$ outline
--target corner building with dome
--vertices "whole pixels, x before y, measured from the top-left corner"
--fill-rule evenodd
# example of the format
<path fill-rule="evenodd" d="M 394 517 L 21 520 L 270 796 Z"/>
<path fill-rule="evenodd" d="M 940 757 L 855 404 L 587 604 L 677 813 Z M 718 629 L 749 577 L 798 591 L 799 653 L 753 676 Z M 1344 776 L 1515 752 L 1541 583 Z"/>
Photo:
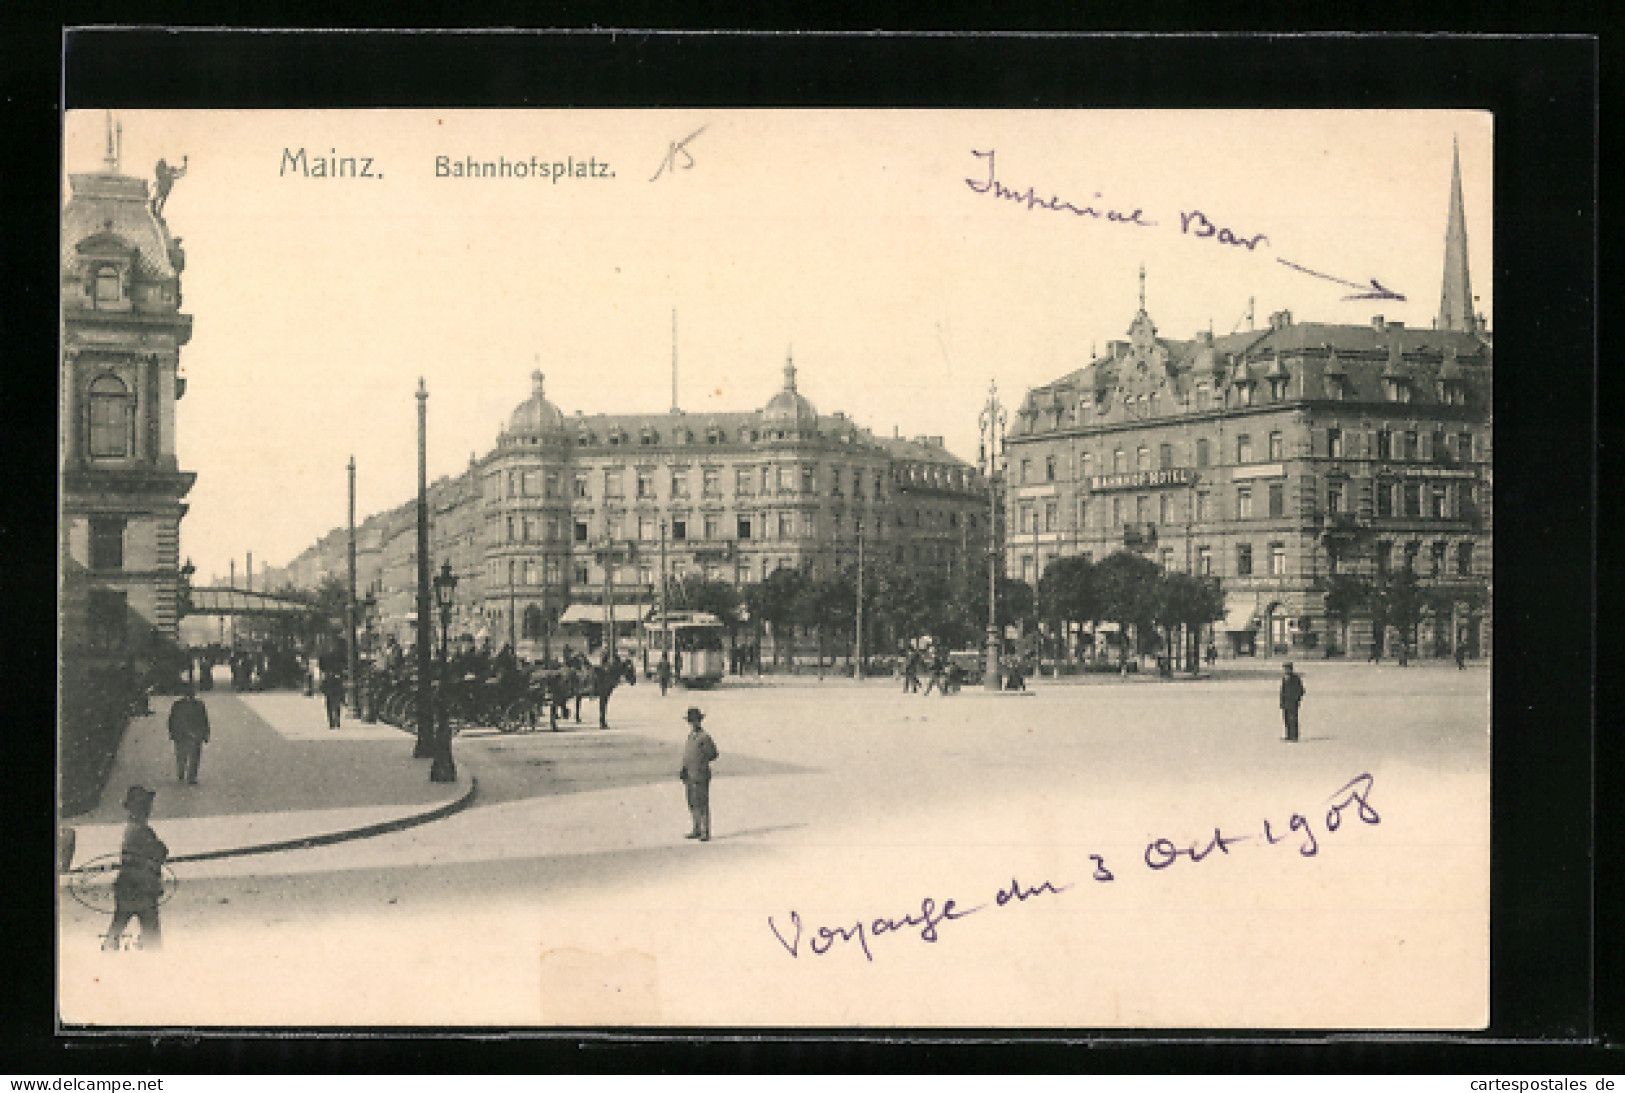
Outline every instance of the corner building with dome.
<path fill-rule="evenodd" d="M 494 640 L 534 641 L 573 604 L 602 604 L 608 594 L 621 603 L 653 603 L 663 574 L 673 583 L 693 574 L 739 586 L 762 580 L 781 567 L 826 575 L 857 563 L 861 524 L 865 560 L 961 576 L 970 559 L 985 559 L 987 489 L 976 470 L 947 451 L 940 437 L 878 436 L 839 413 L 821 415 L 797 387 L 797 367 L 787 358 L 781 387 L 759 410 L 733 413 L 565 414 L 545 398 L 543 374 L 534 372 L 532 396 L 515 409 L 493 452 L 478 462 L 484 549 L 479 581 L 487 630 Z"/>

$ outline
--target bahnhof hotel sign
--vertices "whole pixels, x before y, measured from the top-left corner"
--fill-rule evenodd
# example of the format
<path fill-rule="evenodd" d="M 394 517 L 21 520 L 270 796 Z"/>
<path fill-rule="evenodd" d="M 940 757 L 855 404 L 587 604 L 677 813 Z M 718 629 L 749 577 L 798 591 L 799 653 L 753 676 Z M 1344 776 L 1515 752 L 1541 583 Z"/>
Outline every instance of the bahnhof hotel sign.
<path fill-rule="evenodd" d="M 1088 481 L 1090 491 L 1095 492 L 1169 486 L 1187 486 L 1195 482 L 1195 473 L 1189 468 L 1170 469 L 1091 476 Z"/>

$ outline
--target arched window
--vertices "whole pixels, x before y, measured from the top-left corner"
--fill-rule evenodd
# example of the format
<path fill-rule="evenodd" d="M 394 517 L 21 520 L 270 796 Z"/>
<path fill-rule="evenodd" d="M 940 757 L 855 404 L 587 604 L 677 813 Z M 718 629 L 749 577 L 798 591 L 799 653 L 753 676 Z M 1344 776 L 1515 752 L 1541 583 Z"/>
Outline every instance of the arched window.
<path fill-rule="evenodd" d="M 526 639 L 538 639 L 543 636 L 544 622 L 542 611 L 536 604 L 528 605 L 523 613 L 522 630 L 522 636 Z"/>
<path fill-rule="evenodd" d="M 103 375 L 91 383 L 89 394 L 89 451 L 92 458 L 124 458 L 133 454 L 134 439 L 133 430 L 134 422 L 133 399 L 127 386 L 114 375 Z"/>

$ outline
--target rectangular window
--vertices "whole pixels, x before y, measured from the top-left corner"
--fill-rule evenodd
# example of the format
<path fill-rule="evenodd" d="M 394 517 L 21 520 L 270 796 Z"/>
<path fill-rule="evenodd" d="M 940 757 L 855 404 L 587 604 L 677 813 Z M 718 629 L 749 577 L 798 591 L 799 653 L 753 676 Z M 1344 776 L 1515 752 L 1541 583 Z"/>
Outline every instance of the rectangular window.
<path fill-rule="evenodd" d="M 815 471 L 813 467 L 809 466 L 804 466 L 801 470 L 801 489 L 803 493 L 812 494 L 815 490 Z"/>
<path fill-rule="evenodd" d="M 1342 459 L 1344 454 L 1343 445 L 1343 435 L 1340 428 L 1328 428 L 1327 433 L 1328 454 L 1331 459 Z"/>
<path fill-rule="evenodd" d="M 1393 456 L 1393 435 L 1390 430 L 1384 429 L 1378 431 L 1376 435 L 1377 443 L 1377 460 L 1391 460 Z"/>
<path fill-rule="evenodd" d="M 1344 501 L 1344 488 L 1342 482 L 1330 482 L 1327 488 L 1327 511 L 1333 515 L 1345 512 Z"/>
<path fill-rule="evenodd" d="M 573 579 L 575 584 L 580 585 L 585 585 L 589 583 L 590 577 L 588 564 L 584 562 L 576 562 L 573 568 Z"/>
<path fill-rule="evenodd" d="M 1416 542 L 1405 543 L 1404 552 L 1404 567 L 1407 572 L 1414 572 L 1416 565 L 1416 560 L 1420 551 L 1420 543 Z"/>
<path fill-rule="evenodd" d="M 1420 458 L 1418 433 L 1414 431 L 1407 431 L 1403 436 L 1403 451 L 1400 457 L 1407 461 L 1415 461 Z"/>
<path fill-rule="evenodd" d="M 1212 572 L 1212 556 L 1211 547 L 1202 546 L 1197 549 L 1197 573 L 1202 576 L 1210 576 Z"/>
<path fill-rule="evenodd" d="M 1279 517 L 1284 515 L 1284 484 L 1275 483 L 1268 486 L 1268 512 L 1270 517 Z"/>
<path fill-rule="evenodd" d="M 1119 496 L 1114 496 L 1111 502 L 1112 526 L 1119 526 L 1124 523 L 1123 514 L 1122 498 Z"/>
<path fill-rule="evenodd" d="M 587 499 L 588 495 L 588 485 L 586 476 L 578 474 L 574 477 L 573 484 L 573 496 L 577 499 Z"/>
<path fill-rule="evenodd" d="M 1145 445 L 1140 445 L 1136 451 L 1136 470 L 1142 472 L 1150 470 L 1150 452 L 1149 447 Z"/>
<path fill-rule="evenodd" d="M 1404 515 L 1408 517 L 1420 517 L 1422 513 L 1420 484 L 1415 482 L 1408 482 L 1403 485 L 1404 507 Z"/>
<path fill-rule="evenodd" d="M 687 518 L 674 518 L 671 522 L 670 526 L 671 530 L 671 538 L 675 541 L 685 541 L 687 538 Z"/>
<path fill-rule="evenodd" d="M 1195 457 L 1196 467 L 1205 467 L 1209 465 L 1210 456 L 1209 447 L 1209 441 L 1205 438 L 1196 440 Z"/>
<path fill-rule="evenodd" d="M 746 516 L 740 516 L 737 520 L 736 532 L 738 540 L 750 540 L 752 537 L 752 521 L 750 517 Z"/>
<path fill-rule="evenodd" d="M 721 496 L 720 478 L 722 473 L 716 468 L 705 468 L 702 473 L 702 485 L 703 495 L 708 498 L 717 498 Z M 745 483 L 748 494 L 748 471 Z"/>
<path fill-rule="evenodd" d="M 578 543 L 584 543 L 588 541 L 588 523 L 584 520 L 574 520 L 573 533 L 574 541 Z"/>
<path fill-rule="evenodd" d="M 780 493 L 792 492 L 795 488 L 795 468 L 781 465 L 778 469 L 777 480 L 777 487 Z"/>
<path fill-rule="evenodd" d="M 1433 544 L 1431 550 L 1431 577 L 1440 578 L 1444 572 L 1448 547 L 1446 542 L 1440 541 Z"/>
<path fill-rule="evenodd" d="M 686 470 L 672 471 L 671 478 L 671 495 L 675 498 L 688 497 L 688 475 Z"/>
<path fill-rule="evenodd" d="M 1143 524 L 1148 523 L 1150 519 L 1150 497 L 1143 495 L 1137 495 L 1135 501 L 1136 522 Z"/>
<path fill-rule="evenodd" d="M 1018 508 L 1018 532 L 1024 534 L 1031 533 L 1034 529 L 1034 506 L 1032 502 L 1022 502 Z"/>
<path fill-rule="evenodd" d="M 1173 448 L 1171 444 L 1167 443 L 1162 443 L 1159 447 L 1159 464 L 1160 468 L 1165 470 L 1173 468 Z"/>
<path fill-rule="evenodd" d="M 1269 434 L 1268 443 L 1269 460 L 1274 462 L 1284 460 L 1284 438 L 1282 432 L 1276 431 Z"/>
<path fill-rule="evenodd" d="M 636 476 L 636 498 L 645 500 L 654 498 L 655 494 L 652 473 L 644 472 L 638 472 Z"/>
<path fill-rule="evenodd" d="M 550 472 L 546 475 L 545 482 L 545 495 L 550 498 L 556 498 L 560 496 L 560 475 L 556 472 Z"/>
<path fill-rule="evenodd" d="M 125 519 L 120 517 L 91 517 L 90 522 L 90 568 L 96 570 L 117 570 L 124 568 L 124 545 Z"/>
<path fill-rule="evenodd" d="M 1375 488 L 1377 507 L 1377 516 L 1382 517 L 1392 517 L 1394 513 L 1394 505 L 1393 500 L 1395 487 L 1393 483 L 1382 481 L 1378 481 Z"/>
<path fill-rule="evenodd" d="M 1434 430 L 1431 435 L 1431 460 L 1436 463 L 1444 463 L 1448 461 L 1448 442 L 1445 433 L 1441 430 Z"/>
<path fill-rule="evenodd" d="M 720 538 L 720 522 L 719 517 L 708 515 L 704 519 L 704 537 L 708 540 L 716 540 Z"/>
<path fill-rule="evenodd" d="M 736 469 L 736 494 L 740 496 L 750 496 L 753 491 L 753 476 L 752 469 L 748 467 L 741 467 Z"/>
<path fill-rule="evenodd" d="M 1250 487 L 1238 487 L 1237 492 L 1237 519 L 1249 519 L 1253 517 L 1252 500 L 1252 492 Z"/>
<path fill-rule="evenodd" d="M 783 541 L 795 538 L 795 518 L 793 513 L 779 513 L 778 518 L 778 537 Z"/>
<path fill-rule="evenodd" d="M 1045 480 L 1051 482 L 1055 481 L 1056 477 L 1056 460 L 1054 455 L 1047 455 L 1045 461 Z"/>
<path fill-rule="evenodd" d="M 650 516 L 639 516 L 638 521 L 638 538 L 642 541 L 655 541 L 659 536 L 659 529 L 655 519 Z"/>
<path fill-rule="evenodd" d="M 1236 463 L 1241 464 L 1250 463 L 1252 459 L 1252 447 L 1250 435 L 1242 434 L 1236 438 Z"/>
<path fill-rule="evenodd" d="M 1252 560 L 1252 548 L 1250 544 L 1238 544 L 1236 550 L 1236 574 L 1243 577 L 1251 576 L 1253 571 Z"/>
<path fill-rule="evenodd" d="M 1202 491 L 1197 494 L 1196 501 L 1196 520 L 1205 521 L 1212 519 L 1211 502 L 1211 494 L 1207 491 Z"/>
<path fill-rule="evenodd" d="M 623 496 L 622 488 L 623 484 L 622 473 L 617 470 L 605 471 L 605 497 L 617 498 Z"/>
<path fill-rule="evenodd" d="M 1270 543 L 1269 568 L 1269 575 L 1274 576 L 1285 576 L 1285 561 L 1286 554 L 1284 543 Z"/>
<path fill-rule="evenodd" d="M 1019 468 L 1019 483 L 1022 484 L 1029 482 L 1031 475 L 1031 460 L 1025 458 L 1020 461 Z"/>
<path fill-rule="evenodd" d="M 1053 501 L 1046 501 L 1044 511 L 1044 531 L 1054 531 L 1056 528 L 1058 508 L 1057 502 Z"/>
<path fill-rule="evenodd" d="M 1473 458 L 1472 449 L 1472 433 L 1464 432 L 1457 437 L 1457 459 L 1463 463 L 1471 462 Z"/>
<path fill-rule="evenodd" d="M 1077 516 L 1078 527 L 1085 528 L 1089 526 L 1089 505 L 1087 499 L 1080 499 L 1078 503 Z"/>
<path fill-rule="evenodd" d="M 1165 493 L 1159 495 L 1158 509 L 1159 513 L 1159 523 L 1166 525 L 1172 523 L 1172 500 L 1169 494 Z"/>
<path fill-rule="evenodd" d="M 1467 577 L 1472 576 L 1473 546 L 1472 542 L 1463 542 L 1458 545 L 1457 551 L 1456 566 L 1458 576 Z"/>
<path fill-rule="evenodd" d="M 540 472 L 536 470 L 524 470 L 521 477 L 521 496 L 531 497 L 540 495 L 541 487 Z"/>
<path fill-rule="evenodd" d="M 1196 407 L 1198 411 L 1205 410 L 1209 407 L 1210 393 L 1209 386 L 1205 383 L 1197 385 L 1196 392 Z"/>
<path fill-rule="evenodd" d="M 1114 450 L 1112 459 L 1113 473 L 1122 473 L 1126 471 L 1126 455 L 1122 448 L 1118 448 Z"/>
<path fill-rule="evenodd" d="M 863 496 L 863 475 L 861 471 L 854 471 L 852 475 L 852 494 L 855 499 L 861 499 Z"/>
<path fill-rule="evenodd" d="M 1442 484 L 1431 487 L 1431 497 L 1430 514 L 1435 519 L 1444 519 L 1448 517 L 1448 487 Z"/>
<path fill-rule="evenodd" d="M 1165 571 L 1171 571 L 1173 567 L 1173 555 L 1174 553 L 1172 548 L 1163 548 L 1161 551 L 1161 568 Z"/>
<path fill-rule="evenodd" d="M 559 558 L 554 557 L 547 557 L 544 563 L 545 580 L 548 585 L 556 585 L 560 583 L 561 566 Z"/>
<path fill-rule="evenodd" d="M 552 542 L 556 542 L 561 538 L 560 533 L 561 526 L 559 517 L 547 517 L 545 532 L 547 541 Z"/>

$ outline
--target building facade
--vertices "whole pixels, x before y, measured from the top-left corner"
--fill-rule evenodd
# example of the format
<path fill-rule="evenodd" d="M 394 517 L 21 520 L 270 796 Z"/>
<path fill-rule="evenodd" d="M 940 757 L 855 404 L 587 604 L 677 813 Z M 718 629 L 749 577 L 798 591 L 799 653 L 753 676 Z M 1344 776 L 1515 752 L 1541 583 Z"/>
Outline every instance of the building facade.
<path fill-rule="evenodd" d="M 191 316 L 180 312 L 184 251 L 171 233 L 145 180 L 121 174 L 111 123 L 103 171 L 69 176 L 70 197 L 62 213 L 61 255 L 60 502 L 59 537 L 61 643 L 64 662 L 150 664 L 163 646 L 175 643 L 180 607 L 179 527 L 195 475 L 177 467 L 175 405 L 186 389 L 180 373 L 180 350 L 191 337 Z"/>
<path fill-rule="evenodd" d="M 985 559 L 987 489 L 976 470 L 947 451 L 940 437 L 879 437 L 839 413 L 821 415 L 797 389 L 795 365 L 785 362 L 782 387 L 758 410 L 734 413 L 566 415 L 546 398 L 542 373 L 532 373 L 532 394 L 513 411 L 493 450 L 430 489 L 432 568 L 449 561 L 459 579 L 453 632 L 534 649 L 572 604 L 654 606 L 664 581 L 695 575 L 744 587 L 784 567 L 826 575 L 857 563 L 860 540 L 866 561 L 955 576 Z M 379 629 L 408 641 L 415 593 L 415 505 L 409 504 L 365 520 L 357 529 L 359 591 L 374 598 Z M 312 587 L 325 575 L 344 573 L 345 531 L 333 532 L 276 575 L 298 586 Z"/>
<path fill-rule="evenodd" d="M 1221 577 L 1227 602 L 1220 647 L 1232 653 L 1335 649 L 1359 656 L 1378 640 L 1370 617 L 1329 618 L 1324 600 L 1330 577 L 1349 573 L 1377 583 L 1408 568 L 1425 588 L 1460 595 L 1451 620 L 1426 620 L 1419 645 L 1488 653 L 1491 644 L 1492 490 L 1492 343 L 1479 317 L 1471 315 L 1458 165 L 1453 183 L 1440 316 L 1431 329 L 1411 329 L 1378 316 L 1364 326 L 1305 323 L 1279 311 L 1264 329 L 1217 337 L 1206 331 L 1185 342 L 1160 337 L 1143 301 L 1126 334 L 1082 368 L 1027 394 L 1008 435 L 1007 573 L 1031 582 L 1057 557 L 1080 555 L 1098 560 L 1119 549 L 1138 551 L 1169 568 Z"/>

